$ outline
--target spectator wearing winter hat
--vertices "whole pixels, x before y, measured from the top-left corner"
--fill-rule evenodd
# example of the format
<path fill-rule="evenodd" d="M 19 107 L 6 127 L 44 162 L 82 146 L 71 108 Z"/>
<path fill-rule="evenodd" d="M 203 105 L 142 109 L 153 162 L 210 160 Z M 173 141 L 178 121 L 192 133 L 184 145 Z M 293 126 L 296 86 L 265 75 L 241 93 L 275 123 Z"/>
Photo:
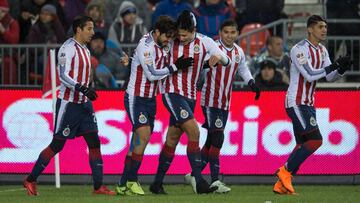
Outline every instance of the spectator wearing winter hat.
<path fill-rule="evenodd" d="M 41 9 L 38 21 L 32 26 L 28 36 L 26 42 L 30 44 L 57 44 L 55 43 L 62 44 L 65 39 L 65 35 L 64 30 L 57 16 L 57 12 L 55 6 L 54 6 L 50 4 L 45 4 Z"/>
<path fill-rule="evenodd" d="M 63 27 L 66 31 L 67 24 L 66 24 L 64 11 L 62 7 L 57 0 L 22 0 L 20 6 L 20 14 L 18 18 L 18 20 L 20 27 L 20 43 L 24 43 L 25 42 L 28 35 L 32 26 L 36 23 L 39 17 L 41 9 L 44 5 L 50 4 L 54 6 L 55 6 L 56 10 L 57 16 Z"/>
<path fill-rule="evenodd" d="M 256 83 L 261 90 L 280 90 L 284 89 L 288 86 L 287 85 L 284 81 L 283 76 L 280 72 L 276 70 L 276 62 L 272 59 L 264 59 L 260 64 L 260 72 L 256 75 L 255 79 Z"/>
<path fill-rule="evenodd" d="M 115 43 L 120 48 L 120 44 L 127 43 L 137 43 L 146 32 L 147 34 L 147 29 L 143 24 L 143 20 L 139 17 L 137 13 L 138 9 L 131 1 L 123 1 L 119 9 L 117 17 L 110 27 L 109 32 L 108 39 Z M 129 50 L 128 55 L 132 55 L 133 50 Z"/>
<path fill-rule="evenodd" d="M 9 8 L 7 0 L 0 0 L 0 44 L 17 44 L 19 41 L 19 26 L 18 22 L 11 17 L 9 13 Z M 17 75 L 17 67 L 16 62 L 13 57 L 9 55 L 5 50 L 2 57 L 4 59 L 0 63 L 0 80 L 3 78 L 4 80 L 0 82 L 0 84 L 16 84 L 18 76 Z M 3 77 L 1 74 L 4 74 Z"/>
<path fill-rule="evenodd" d="M 26 39 L 26 43 L 31 44 L 60 44 L 64 42 L 65 38 L 65 34 L 64 29 L 61 24 L 57 16 L 56 7 L 51 4 L 45 4 L 41 9 L 39 16 L 39 18 L 36 23 L 32 26 L 28 35 Z M 37 51 L 30 49 L 30 64 L 37 64 L 36 67 L 32 66 L 30 68 L 30 81 L 32 76 L 36 73 L 34 68 L 37 68 L 37 73 L 41 75 L 44 65 L 44 54 L 42 49 L 37 49 Z M 38 61 L 31 61 L 36 60 Z"/>

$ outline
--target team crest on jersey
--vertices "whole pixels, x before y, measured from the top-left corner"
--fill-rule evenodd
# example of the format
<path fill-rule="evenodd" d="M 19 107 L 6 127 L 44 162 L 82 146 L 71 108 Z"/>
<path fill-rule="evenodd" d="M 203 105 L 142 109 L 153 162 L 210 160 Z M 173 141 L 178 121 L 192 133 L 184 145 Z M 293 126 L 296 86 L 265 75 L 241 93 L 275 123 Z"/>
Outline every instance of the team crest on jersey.
<path fill-rule="evenodd" d="M 237 54 L 235 57 L 236 64 L 237 63 L 241 62 L 240 61 L 240 56 Z"/>
<path fill-rule="evenodd" d="M 215 126 L 218 128 L 222 128 L 223 127 L 223 123 L 221 119 L 219 118 L 217 118 L 215 122 Z"/>
<path fill-rule="evenodd" d="M 145 115 L 141 113 L 140 112 L 139 118 L 140 119 L 138 119 L 141 124 L 145 124 L 147 121 L 147 119 Z"/>
<path fill-rule="evenodd" d="M 316 126 L 317 125 L 316 121 L 317 120 L 313 117 L 310 118 L 310 123 L 312 126 Z"/>
<path fill-rule="evenodd" d="M 169 46 L 165 46 L 162 48 L 164 52 L 169 52 Z"/>
<path fill-rule="evenodd" d="M 194 47 L 194 53 L 196 54 L 200 53 L 200 46 L 197 44 L 195 44 Z"/>
<path fill-rule="evenodd" d="M 296 56 L 297 60 L 300 65 L 303 65 L 307 63 L 307 60 L 303 53 L 298 53 Z"/>
<path fill-rule="evenodd" d="M 188 118 L 189 114 L 186 110 L 182 109 L 181 108 L 180 114 L 181 118 L 185 119 Z"/>
<path fill-rule="evenodd" d="M 70 135 L 70 129 L 68 125 L 62 132 L 63 136 L 67 137 L 68 136 Z"/>

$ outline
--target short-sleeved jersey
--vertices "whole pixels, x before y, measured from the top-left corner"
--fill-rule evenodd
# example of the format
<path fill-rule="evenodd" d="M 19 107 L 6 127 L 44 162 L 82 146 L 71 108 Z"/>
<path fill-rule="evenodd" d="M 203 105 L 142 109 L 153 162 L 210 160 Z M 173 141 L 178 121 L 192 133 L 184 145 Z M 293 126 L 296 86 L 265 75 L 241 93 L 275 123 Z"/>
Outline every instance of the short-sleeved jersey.
<path fill-rule="evenodd" d="M 216 42 L 220 49 L 230 58 L 232 62 L 228 66 L 224 66 L 220 64 L 215 67 L 208 69 L 205 76 L 204 84 L 201 91 L 201 106 L 218 108 L 219 109 L 228 110 L 230 102 L 231 96 L 232 86 L 235 74 L 238 72 L 247 84 L 253 78 L 246 64 L 246 58 L 244 53 L 241 47 L 234 43 L 233 47 L 229 48 L 222 44 L 221 40 L 217 40 Z"/>
<path fill-rule="evenodd" d="M 171 54 L 170 63 L 174 63 L 181 56 L 194 58 L 194 65 L 188 68 L 184 69 L 166 77 L 162 84 L 161 91 L 163 93 L 174 93 L 179 94 L 190 99 L 196 99 L 196 84 L 199 78 L 200 72 L 203 66 L 204 60 L 207 55 L 222 55 L 222 57 L 227 58 L 226 54 L 222 52 L 214 41 L 210 38 L 202 34 L 196 33 L 194 39 L 189 43 L 185 45 L 181 43 L 177 40 L 175 40 L 170 52 Z"/>
<path fill-rule="evenodd" d="M 58 72 L 61 83 L 60 90 L 58 97 L 60 99 L 75 103 L 83 103 L 88 101 L 87 97 L 80 92 L 75 90 L 75 86 L 78 82 L 81 85 L 88 87 L 89 86 L 90 74 L 91 70 L 90 53 L 86 46 L 79 43 L 73 38 L 71 38 L 64 42 L 60 49 L 58 53 Z"/>
<path fill-rule="evenodd" d="M 320 43 L 316 46 L 306 39 L 296 44 L 291 50 L 290 54 L 291 56 L 290 83 L 287 92 L 285 104 L 287 108 L 300 105 L 314 106 L 314 97 L 316 85 L 316 81 L 325 76 L 327 80 L 332 80 L 336 79 L 340 76 L 336 70 L 327 75 L 326 74 L 325 67 L 331 65 L 331 63 L 327 49 Z"/>
<path fill-rule="evenodd" d="M 127 87 L 126 92 L 130 95 L 138 96 L 148 98 L 155 97 L 158 92 L 158 87 L 161 79 L 165 78 L 169 73 L 169 68 L 164 67 L 168 67 L 169 61 L 169 48 L 171 45 L 164 47 L 160 47 L 154 40 L 152 36 L 152 31 L 142 37 L 134 53 L 131 65 L 131 70 L 130 79 Z"/>

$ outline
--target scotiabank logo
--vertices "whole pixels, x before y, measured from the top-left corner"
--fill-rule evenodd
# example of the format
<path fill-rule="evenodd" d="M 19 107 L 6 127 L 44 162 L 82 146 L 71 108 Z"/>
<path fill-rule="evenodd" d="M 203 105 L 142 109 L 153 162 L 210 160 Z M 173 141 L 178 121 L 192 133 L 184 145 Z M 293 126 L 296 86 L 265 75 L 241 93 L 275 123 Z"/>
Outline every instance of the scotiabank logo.
<path fill-rule="evenodd" d="M 37 157 L 32 155 L 47 146 L 50 142 L 52 138 L 52 134 L 49 121 L 40 114 L 51 113 L 51 100 L 33 99 L 23 99 L 15 102 L 6 109 L 3 116 L 3 126 L 6 132 L 7 138 L 16 148 L 5 148 L 0 151 L 0 162 L 31 162 L 35 161 Z M 292 126 L 291 122 L 284 120 L 276 120 L 271 122 L 260 132 L 258 119 L 261 111 L 259 106 L 250 105 L 244 108 L 243 116 L 247 119 L 243 122 L 242 143 L 242 147 L 237 143 L 231 143 L 230 138 L 230 133 L 238 131 L 241 124 L 239 121 L 232 120 L 231 113 L 229 118 L 225 132 L 224 149 L 222 155 L 236 156 L 239 153 L 244 156 L 258 154 L 258 143 L 261 143 L 263 148 L 271 155 L 287 155 L 292 151 L 295 145 L 295 138 L 284 142 L 281 137 L 284 132 L 293 135 Z M 317 110 L 318 123 L 323 136 L 323 146 L 315 153 L 318 155 L 344 155 L 354 151 L 358 143 L 358 133 L 355 126 L 350 122 L 342 120 L 329 121 L 330 113 L 330 109 L 326 108 L 321 108 Z M 125 111 L 109 109 L 96 112 L 96 117 L 98 121 L 100 135 L 110 141 L 102 146 L 102 152 L 106 155 L 112 155 L 120 152 L 126 148 L 127 144 L 127 133 L 120 129 L 107 125 L 107 121 L 111 120 L 115 120 L 121 123 L 125 121 L 126 113 Z M 150 144 L 145 153 L 151 155 L 160 153 L 161 147 L 161 143 L 157 144 Z M 162 127 L 164 123 L 160 120 L 156 120 L 155 132 L 160 132 L 165 129 Z M 182 155 L 186 155 L 186 145 L 180 144 L 177 149 L 177 154 Z M 337 133 L 335 140 L 330 140 L 331 133 Z M 206 137 L 206 131 L 202 129 L 202 138 Z M 163 142 L 165 139 L 165 133 L 163 133 Z"/>

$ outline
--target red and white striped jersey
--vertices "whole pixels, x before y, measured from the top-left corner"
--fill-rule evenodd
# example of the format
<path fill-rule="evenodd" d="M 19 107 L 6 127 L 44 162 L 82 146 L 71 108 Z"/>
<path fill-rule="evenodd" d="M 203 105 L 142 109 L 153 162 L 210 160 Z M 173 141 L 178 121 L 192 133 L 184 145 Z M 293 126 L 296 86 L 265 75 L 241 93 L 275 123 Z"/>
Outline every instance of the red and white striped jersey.
<path fill-rule="evenodd" d="M 181 70 L 165 78 L 161 87 L 161 93 L 175 93 L 194 100 L 196 99 L 196 84 L 199 78 L 200 72 L 203 66 L 204 60 L 206 56 L 216 55 L 220 55 L 224 58 L 228 58 L 225 53 L 221 51 L 215 42 L 210 38 L 206 36 L 199 33 L 195 33 L 194 39 L 189 43 L 185 45 L 176 40 L 173 45 L 171 49 L 171 54 L 170 63 L 173 64 L 181 56 L 194 58 L 194 65 L 186 69 Z"/>
<path fill-rule="evenodd" d="M 169 52 L 169 48 L 171 45 L 164 47 L 160 47 L 154 40 L 152 36 L 152 31 L 142 37 L 136 49 L 132 59 L 130 79 L 127 87 L 126 92 L 131 95 L 149 98 L 156 96 L 159 90 L 158 87 L 161 82 L 159 81 L 170 74 L 169 68 L 176 69 L 175 65 L 169 66 L 169 61 L 170 57 Z"/>
<path fill-rule="evenodd" d="M 87 97 L 80 92 L 75 90 L 75 86 L 78 82 L 81 85 L 88 87 L 89 86 L 90 74 L 91 70 L 90 53 L 86 46 L 79 44 L 73 37 L 64 42 L 60 49 L 58 53 L 58 71 L 61 84 L 59 93 L 58 98 L 71 102 L 78 103 L 83 103 L 88 101 Z"/>
<path fill-rule="evenodd" d="M 224 66 L 220 64 L 215 67 L 206 70 L 204 83 L 202 88 L 201 95 L 201 106 L 212 107 L 227 110 L 229 109 L 229 106 L 231 97 L 232 85 L 234 78 L 235 74 L 238 72 L 247 84 L 253 78 L 246 64 L 246 58 L 244 53 L 241 47 L 234 43 L 233 47 L 229 48 L 222 44 L 221 39 L 216 41 L 217 44 L 222 51 L 230 58 L 232 62 L 228 66 Z"/>
<path fill-rule="evenodd" d="M 327 75 L 324 68 L 332 64 L 331 63 L 327 49 L 321 44 L 317 46 L 313 45 L 309 40 L 305 39 L 296 44 L 291 50 L 290 55 L 291 59 L 290 78 L 290 83 L 287 92 L 285 104 L 286 108 L 287 108 L 299 105 L 303 105 L 314 106 L 314 96 L 316 85 L 316 81 L 326 76 L 327 81 L 332 81 L 338 79 L 340 76 L 337 71 L 333 71 Z"/>

